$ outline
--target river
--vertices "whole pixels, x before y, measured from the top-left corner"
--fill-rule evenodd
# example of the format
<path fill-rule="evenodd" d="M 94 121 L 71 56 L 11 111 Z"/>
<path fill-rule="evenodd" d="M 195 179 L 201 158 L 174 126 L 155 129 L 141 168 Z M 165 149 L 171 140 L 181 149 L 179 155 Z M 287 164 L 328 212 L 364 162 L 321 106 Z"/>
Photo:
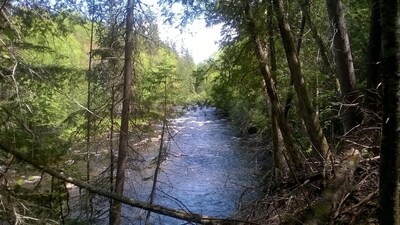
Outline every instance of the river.
<path fill-rule="evenodd" d="M 168 139 L 164 142 L 167 149 L 167 156 L 162 162 L 158 178 L 157 187 L 154 203 L 168 207 L 220 218 L 229 218 L 242 207 L 257 197 L 261 193 L 257 187 L 259 178 L 255 175 L 261 166 L 254 153 L 242 145 L 240 140 L 226 118 L 222 117 L 218 110 L 212 107 L 191 109 L 178 118 L 170 120 L 168 124 Z M 148 202 L 152 184 L 155 165 L 154 159 L 159 141 L 155 139 L 136 156 L 137 161 L 131 159 L 126 172 L 125 195 L 132 198 Z M 142 210 L 123 205 L 122 215 L 123 214 L 122 224 L 145 224 L 146 212 Z M 150 219 L 150 224 L 174 225 L 181 224 L 191 224 L 186 222 L 152 213 Z"/>

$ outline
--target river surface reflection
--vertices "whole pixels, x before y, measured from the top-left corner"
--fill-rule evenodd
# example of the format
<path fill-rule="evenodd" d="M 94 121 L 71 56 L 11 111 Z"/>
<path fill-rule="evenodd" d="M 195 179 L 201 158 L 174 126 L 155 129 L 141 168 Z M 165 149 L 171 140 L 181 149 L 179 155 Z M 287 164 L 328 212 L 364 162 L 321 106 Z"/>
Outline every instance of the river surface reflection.
<path fill-rule="evenodd" d="M 226 119 L 220 116 L 214 107 L 190 110 L 180 117 L 169 121 L 169 137 L 165 144 L 168 148 L 167 158 L 162 162 L 158 179 L 156 195 L 154 203 L 169 207 L 216 217 L 226 218 L 232 216 L 242 204 L 255 199 L 257 195 L 256 188 L 258 179 L 254 175 L 259 166 L 254 156 L 240 146 L 240 141 Z M 141 168 L 135 167 L 128 169 L 125 190 L 125 195 L 148 202 L 153 179 L 155 163 L 149 163 Z M 126 206 L 123 207 L 123 224 L 144 224 L 146 212 Z M 155 214 L 151 214 L 151 224 L 189 224 L 186 222 L 169 218 Z M 151 158 L 153 153 L 147 153 L 140 156 L 145 159 Z"/>

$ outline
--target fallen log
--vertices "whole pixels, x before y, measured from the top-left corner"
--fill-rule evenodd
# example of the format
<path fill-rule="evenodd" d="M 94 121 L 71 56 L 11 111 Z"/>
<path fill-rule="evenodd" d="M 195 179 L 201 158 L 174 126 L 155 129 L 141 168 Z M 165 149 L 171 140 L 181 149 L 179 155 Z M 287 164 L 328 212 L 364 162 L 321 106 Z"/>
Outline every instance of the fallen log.
<path fill-rule="evenodd" d="M 57 171 L 27 157 L 15 150 L 0 144 L 0 149 L 27 163 L 40 170 L 48 174 L 65 182 L 73 184 L 92 193 L 114 200 L 115 200 L 127 205 L 170 217 L 194 223 L 209 225 L 257 225 L 257 223 L 250 222 L 230 219 L 226 219 L 210 217 L 203 215 L 194 213 L 190 213 L 180 210 L 173 209 L 158 205 L 136 200 L 123 196 L 118 195 L 114 193 L 98 188 L 90 184 L 68 176 Z"/>
<path fill-rule="evenodd" d="M 335 167 L 334 176 L 331 180 L 329 180 L 321 195 L 320 199 L 316 202 L 312 208 L 312 212 L 309 215 L 306 220 L 305 225 L 320 225 L 329 224 L 329 216 L 335 211 L 343 196 L 351 190 L 354 173 L 361 159 L 360 152 L 352 148 L 345 153 L 345 158 L 339 165 Z"/>

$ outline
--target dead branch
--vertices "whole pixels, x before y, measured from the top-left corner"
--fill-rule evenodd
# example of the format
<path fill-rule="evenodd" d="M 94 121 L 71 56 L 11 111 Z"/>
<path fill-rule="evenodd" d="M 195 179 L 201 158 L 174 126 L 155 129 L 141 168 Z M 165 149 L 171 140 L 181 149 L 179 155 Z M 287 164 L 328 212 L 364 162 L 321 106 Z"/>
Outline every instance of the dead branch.
<path fill-rule="evenodd" d="M 341 212 L 343 214 L 348 213 L 364 204 L 368 202 L 376 195 L 377 195 L 378 191 L 379 190 L 375 190 L 375 191 L 371 193 L 366 197 L 359 202 L 357 204 L 350 207 L 346 209 Z"/>
<path fill-rule="evenodd" d="M 345 159 L 339 164 L 335 171 L 334 177 L 328 182 L 320 198 L 312 208 L 312 212 L 304 224 L 311 225 L 326 224 L 330 214 L 336 210 L 343 197 L 348 193 L 351 188 L 354 173 L 360 161 L 361 156 L 359 151 L 352 148 L 345 153 Z"/>

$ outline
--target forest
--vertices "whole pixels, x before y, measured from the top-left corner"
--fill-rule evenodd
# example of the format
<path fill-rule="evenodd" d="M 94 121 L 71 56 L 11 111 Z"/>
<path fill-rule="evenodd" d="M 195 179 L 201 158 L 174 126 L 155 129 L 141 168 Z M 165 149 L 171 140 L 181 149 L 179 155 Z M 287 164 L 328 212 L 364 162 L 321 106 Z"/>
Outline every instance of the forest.
<path fill-rule="evenodd" d="M 37 224 L 207 224 L 211 225 L 278 224 L 365 224 L 400 225 L 400 137 L 399 133 L 400 113 L 399 99 L 400 83 L 400 0 L 328 0 L 324 1 L 238 0 L 157 0 L 157 11 L 148 0 L 0 0 L 0 225 Z M 206 184 L 214 172 L 225 164 L 237 183 L 251 177 L 257 184 L 242 184 L 243 192 L 235 190 L 231 195 L 241 199 L 232 200 L 235 210 L 223 214 L 212 214 L 220 206 L 213 206 L 213 201 L 200 202 L 202 197 L 190 197 L 205 210 L 194 211 L 169 189 L 161 190 L 160 186 L 173 182 L 173 176 L 166 176 L 166 165 L 175 166 L 171 159 L 182 160 L 186 157 L 217 160 L 217 165 L 202 161 L 207 170 L 200 180 Z M 179 48 L 174 41 L 165 41 L 160 38 L 159 20 L 184 29 L 196 20 L 204 20 L 208 26 L 222 25 L 218 52 L 202 63 L 195 63 L 188 48 Z M 187 155 L 169 150 L 171 139 L 180 135 L 192 119 L 196 122 L 189 139 L 181 134 L 191 152 Z M 195 167 L 188 164 L 182 170 L 190 180 L 176 185 L 190 187 L 184 195 L 189 195 L 200 187 L 184 183 L 197 178 L 202 171 L 189 172 Z M 220 177 L 216 193 L 222 196 L 229 192 L 228 177 Z M 226 151 L 238 145 L 247 145 L 246 151 L 229 155 Z M 164 203 L 158 197 L 162 194 L 169 196 L 179 207 Z M 250 202 L 241 202 L 247 192 L 256 193 Z M 143 185 L 150 191 L 146 194 L 133 194 L 132 190 L 140 190 Z M 211 140 L 219 143 L 208 152 L 197 152 L 211 145 Z M 157 215 L 178 220 L 162 220 Z M 242 163 L 243 155 L 252 155 Z M 205 133 L 214 127 L 213 134 Z M 171 10 L 177 6 L 181 11 Z"/>

